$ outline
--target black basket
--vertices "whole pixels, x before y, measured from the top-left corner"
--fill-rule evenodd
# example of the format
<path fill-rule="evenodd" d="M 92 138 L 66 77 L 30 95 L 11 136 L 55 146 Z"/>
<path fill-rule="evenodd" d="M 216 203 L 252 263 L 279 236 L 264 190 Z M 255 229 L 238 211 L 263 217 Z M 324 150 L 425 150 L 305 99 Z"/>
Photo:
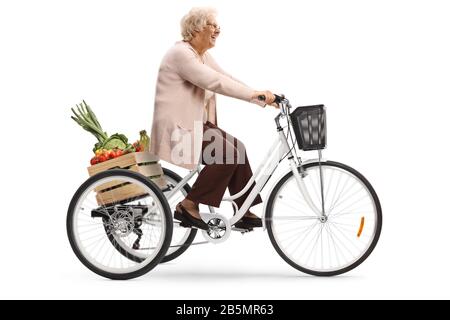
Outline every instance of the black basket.
<path fill-rule="evenodd" d="M 291 120 L 299 148 L 305 151 L 325 149 L 326 145 L 326 114 L 324 105 L 313 105 L 311 106 L 297 107 L 290 115 Z"/>

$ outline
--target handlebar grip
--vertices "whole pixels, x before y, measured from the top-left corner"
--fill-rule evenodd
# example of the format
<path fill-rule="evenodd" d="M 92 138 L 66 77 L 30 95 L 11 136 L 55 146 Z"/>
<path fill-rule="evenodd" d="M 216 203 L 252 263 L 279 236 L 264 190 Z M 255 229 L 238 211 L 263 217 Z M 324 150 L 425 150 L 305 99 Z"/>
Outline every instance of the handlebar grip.
<path fill-rule="evenodd" d="M 282 96 L 274 94 L 275 98 L 274 102 L 278 104 L 281 103 L 284 98 L 284 95 L 280 95 Z"/>
<path fill-rule="evenodd" d="M 281 96 L 274 94 L 275 98 L 274 102 L 277 103 L 281 103 L 282 99 L 283 101 L 283 96 Z M 264 101 L 266 100 L 266 96 L 264 95 L 259 95 L 258 98 L 259 101 Z"/>

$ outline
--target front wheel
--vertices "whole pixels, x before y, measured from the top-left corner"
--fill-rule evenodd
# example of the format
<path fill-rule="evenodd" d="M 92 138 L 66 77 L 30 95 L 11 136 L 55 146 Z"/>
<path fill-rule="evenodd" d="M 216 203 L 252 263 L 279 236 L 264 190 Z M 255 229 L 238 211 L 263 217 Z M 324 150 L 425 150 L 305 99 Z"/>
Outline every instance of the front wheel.
<path fill-rule="evenodd" d="M 303 166 L 304 171 L 303 180 L 308 191 L 317 208 L 324 208 L 324 215 L 318 216 L 308 205 L 302 196 L 293 173 L 289 172 L 279 180 L 269 197 L 265 217 L 266 224 L 271 242 L 278 253 L 288 264 L 301 271 L 315 276 L 331 276 L 341 274 L 352 270 L 364 261 L 374 249 L 381 233 L 382 219 L 381 205 L 373 187 L 358 171 L 346 165 L 337 162 L 327 161 L 310 163 Z"/>

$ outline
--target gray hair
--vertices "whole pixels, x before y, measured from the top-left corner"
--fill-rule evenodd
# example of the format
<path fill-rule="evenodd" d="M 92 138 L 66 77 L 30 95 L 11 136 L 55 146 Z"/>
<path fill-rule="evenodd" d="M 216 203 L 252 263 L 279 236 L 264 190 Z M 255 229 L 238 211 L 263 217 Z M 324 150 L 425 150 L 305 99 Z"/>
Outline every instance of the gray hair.
<path fill-rule="evenodd" d="M 192 40 L 194 36 L 195 32 L 199 32 L 203 30 L 203 28 L 207 25 L 207 21 L 209 17 L 218 15 L 215 9 L 207 7 L 195 7 L 190 10 L 188 14 L 187 14 L 182 18 L 180 23 L 181 27 L 181 33 L 183 40 L 188 41 Z"/>

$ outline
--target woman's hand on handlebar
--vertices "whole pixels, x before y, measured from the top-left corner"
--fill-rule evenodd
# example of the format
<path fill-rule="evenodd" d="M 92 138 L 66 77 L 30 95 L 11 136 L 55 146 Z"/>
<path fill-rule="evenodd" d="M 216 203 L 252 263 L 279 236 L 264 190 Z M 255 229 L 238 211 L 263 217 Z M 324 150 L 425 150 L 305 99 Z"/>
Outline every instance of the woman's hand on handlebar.
<path fill-rule="evenodd" d="M 275 99 L 275 95 L 271 92 L 267 90 L 265 91 L 255 91 L 252 97 L 252 99 L 263 101 L 267 104 L 271 105 L 277 108 L 279 108 L 278 104 L 274 103 Z"/>

